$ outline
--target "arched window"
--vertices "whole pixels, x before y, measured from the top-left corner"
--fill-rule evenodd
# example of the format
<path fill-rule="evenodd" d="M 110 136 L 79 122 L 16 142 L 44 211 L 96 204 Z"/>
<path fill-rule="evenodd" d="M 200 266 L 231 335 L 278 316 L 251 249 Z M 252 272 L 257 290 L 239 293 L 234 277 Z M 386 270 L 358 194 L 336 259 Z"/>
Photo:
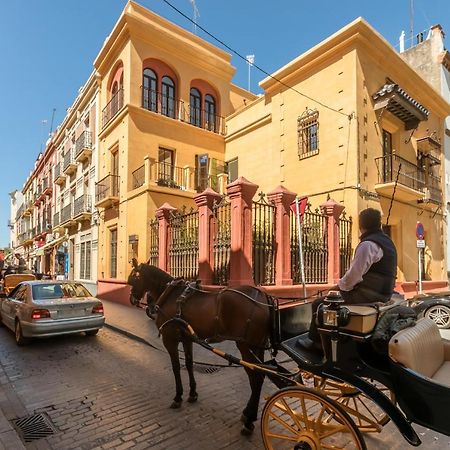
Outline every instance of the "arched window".
<path fill-rule="evenodd" d="M 195 126 L 200 127 L 202 126 L 201 107 L 201 95 L 198 89 L 194 88 L 190 88 L 190 123 Z"/>
<path fill-rule="evenodd" d="M 216 125 L 217 121 L 216 116 L 216 103 L 214 97 L 209 94 L 208 93 L 205 97 L 205 128 L 211 131 L 216 131 Z"/>
<path fill-rule="evenodd" d="M 153 70 L 146 68 L 143 73 L 143 107 L 148 110 L 156 112 L 157 110 L 157 76 Z"/>
<path fill-rule="evenodd" d="M 110 113 L 111 117 L 115 116 L 115 115 L 118 111 L 120 108 L 119 96 L 118 94 L 119 90 L 119 86 L 117 82 L 117 81 L 113 83 L 113 84 L 111 92 L 111 109 Z"/>
<path fill-rule="evenodd" d="M 161 89 L 162 87 L 161 98 L 161 114 L 175 119 L 175 85 L 172 79 L 167 76 L 162 77 Z"/>

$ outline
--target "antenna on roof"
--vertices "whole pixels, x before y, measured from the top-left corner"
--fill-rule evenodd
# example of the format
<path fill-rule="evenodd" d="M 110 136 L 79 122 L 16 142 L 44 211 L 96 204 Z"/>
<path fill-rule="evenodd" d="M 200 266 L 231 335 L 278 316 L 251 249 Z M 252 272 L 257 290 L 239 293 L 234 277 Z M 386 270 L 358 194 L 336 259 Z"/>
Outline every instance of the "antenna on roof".
<path fill-rule="evenodd" d="M 414 43 L 414 0 L 410 0 L 410 47 L 413 47 Z"/>
<path fill-rule="evenodd" d="M 254 64 L 255 60 L 255 55 L 253 54 L 251 55 L 246 55 L 246 59 L 248 66 L 248 91 L 251 91 L 251 66 Z"/>
<path fill-rule="evenodd" d="M 196 5 L 196 1 L 194 0 L 189 0 L 192 5 L 193 9 L 193 22 L 194 22 L 193 26 L 193 30 L 194 34 L 197 34 L 197 22 L 200 15 L 199 11 Z"/>
<path fill-rule="evenodd" d="M 49 137 L 51 137 L 53 129 L 54 120 L 56 109 L 57 108 L 53 108 L 51 122 L 50 126 Z"/>

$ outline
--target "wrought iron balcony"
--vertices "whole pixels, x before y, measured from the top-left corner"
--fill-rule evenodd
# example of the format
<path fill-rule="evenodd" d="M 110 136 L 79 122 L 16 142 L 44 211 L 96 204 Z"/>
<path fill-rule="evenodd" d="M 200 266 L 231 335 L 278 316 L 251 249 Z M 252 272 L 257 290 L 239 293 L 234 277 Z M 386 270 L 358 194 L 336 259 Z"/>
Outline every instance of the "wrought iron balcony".
<path fill-rule="evenodd" d="M 139 187 L 143 186 L 145 182 L 145 164 L 140 167 L 132 172 L 132 189 L 136 189 Z"/>
<path fill-rule="evenodd" d="M 223 117 L 205 110 L 187 105 L 187 108 L 182 100 L 163 95 L 156 91 L 142 87 L 142 108 L 173 119 L 190 124 L 197 127 L 220 134 L 226 135 L 225 119 Z"/>
<path fill-rule="evenodd" d="M 397 181 L 396 194 L 398 199 L 406 201 L 415 201 L 420 200 L 424 197 L 425 179 L 425 172 L 415 164 L 395 154 L 389 154 L 375 159 L 378 172 L 378 182 L 375 188 L 377 192 L 387 196 L 392 196 Z"/>
<path fill-rule="evenodd" d="M 75 158 L 77 162 L 83 162 L 91 156 L 92 152 L 92 134 L 89 130 L 85 130 L 77 139 L 75 145 Z"/>
<path fill-rule="evenodd" d="M 73 225 L 75 222 L 73 219 L 73 204 L 71 203 L 62 208 L 60 212 L 60 225 L 65 227 L 69 227 Z"/>
<path fill-rule="evenodd" d="M 60 214 L 61 213 L 57 212 L 53 215 L 53 228 L 54 228 L 60 224 Z"/>
<path fill-rule="evenodd" d="M 62 170 L 62 163 L 60 162 L 56 164 L 55 167 L 54 183 L 60 185 L 60 186 L 64 184 L 66 179 L 66 177 Z"/>
<path fill-rule="evenodd" d="M 25 204 L 22 204 L 17 211 L 16 215 L 16 219 L 20 218 L 24 212 L 25 208 Z"/>
<path fill-rule="evenodd" d="M 119 185 L 120 177 L 117 175 L 109 174 L 103 178 L 103 179 L 96 183 L 95 190 L 95 194 L 96 206 L 101 207 L 107 207 L 119 201 Z"/>
<path fill-rule="evenodd" d="M 427 206 L 431 209 L 435 208 L 437 205 L 441 205 L 443 202 L 443 194 L 442 189 L 441 178 L 432 174 L 428 174 L 427 177 L 426 186 L 424 190 L 425 194 L 423 200 L 419 201 L 425 206 Z"/>
<path fill-rule="evenodd" d="M 77 169 L 77 165 L 75 160 L 73 156 L 74 152 L 74 148 L 73 147 L 66 151 L 64 155 L 63 170 L 64 174 L 71 175 L 76 172 Z"/>
<path fill-rule="evenodd" d="M 117 114 L 122 108 L 124 104 L 124 91 L 122 87 L 113 95 L 111 99 L 102 111 L 102 127 L 105 127 Z"/>
<path fill-rule="evenodd" d="M 167 187 L 176 189 L 187 190 L 194 187 L 192 181 L 193 175 L 193 169 L 190 167 L 178 167 L 168 163 L 158 162 L 156 165 L 156 169 L 153 180 L 159 186 Z"/>
<path fill-rule="evenodd" d="M 91 196 L 86 194 L 79 197 L 74 201 L 73 216 L 75 220 L 80 221 L 86 220 L 90 219 L 92 211 Z"/>

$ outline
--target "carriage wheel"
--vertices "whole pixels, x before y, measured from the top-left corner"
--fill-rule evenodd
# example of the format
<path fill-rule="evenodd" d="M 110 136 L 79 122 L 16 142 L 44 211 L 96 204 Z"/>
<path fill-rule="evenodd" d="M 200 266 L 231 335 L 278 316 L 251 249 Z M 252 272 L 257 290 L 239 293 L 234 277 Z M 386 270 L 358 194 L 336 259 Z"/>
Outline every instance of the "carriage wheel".
<path fill-rule="evenodd" d="M 287 449 L 302 450 L 366 450 L 367 448 L 360 432 L 350 417 L 340 405 L 333 400 L 324 396 L 321 392 L 303 387 L 289 387 L 276 392 L 267 402 L 264 407 L 261 420 L 261 429 L 263 441 L 266 449 L 270 450 L 274 449 L 279 450 Z"/>
<path fill-rule="evenodd" d="M 389 416 L 367 396 L 351 385 L 314 375 L 310 373 L 304 372 L 302 376 L 306 386 L 309 386 L 319 390 L 326 396 L 331 398 L 341 405 L 345 411 L 349 414 L 361 432 L 381 432 L 383 428 L 390 420 Z M 382 384 L 375 381 L 366 379 L 366 380 L 373 384 L 395 404 L 395 396 L 393 392 Z"/>

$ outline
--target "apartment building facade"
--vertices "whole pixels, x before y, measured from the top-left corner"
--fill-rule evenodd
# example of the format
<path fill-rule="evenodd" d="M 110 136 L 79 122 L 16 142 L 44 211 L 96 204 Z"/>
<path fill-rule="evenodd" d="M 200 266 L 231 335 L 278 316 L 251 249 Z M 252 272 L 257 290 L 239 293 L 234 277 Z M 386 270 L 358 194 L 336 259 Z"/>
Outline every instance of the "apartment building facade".
<path fill-rule="evenodd" d="M 98 119 L 97 109 L 98 105 L 98 92 L 97 81 L 93 73 L 84 86 L 80 88 L 78 96 L 70 108 L 65 118 L 56 131 L 54 138 L 55 155 L 53 171 L 54 185 L 54 203 L 53 226 L 55 243 L 53 247 L 55 275 L 83 282 L 92 292 L 96 292 L 97 270 L 97 222 L 98 218 L 94 211 L 93 202 L 98 161 L 97 141 Z"/>
<path fill-rule="evenodd" d="M 226 160 L 237 159 L 240 173 L 266 190 L 281 183 L 291 190 L 308 196 L 314 204 L 321 204 L 330 196 L 345 205 L 347 213 L 355 218 L 364 207 L 373 207 L 382 211 L 386 231 L 391 235 L 398 249 L 398 281 L 414 281 L 418 279 L 418 261 L 415 230 L 418 220 L 425 226 L 426 244 L 423 263 L 425 280 L 446 280 L 446 257 L 444 253 L 446 228 L 443 211 L 442 158 L 442 145 L 444 138 L 444 120 L 450 113 L 450 105 L 411 66 L 407 64 L 387 41 L 361 18 L 353 22 L 277 71 L 260 83 L 264 95 L 227 119 Z M 353 243 L 358 241 L 358 229 L 354 226 Z M 281 85 L 277 79 L 295 89 Z"/>
<path fill-rule="evenodd" d="M 231 80 L 235 70 L 230 62 L 230 55 L 212 45 L 133 2 L 128 2 L 121 16 L 94 62 L 100 87 L 101 122 L 99 132 L 99 179 L 97 183 L 95 205 L 99 210 L 99 284 L 123 283 L 130 270 L 130 261 L 133 256 L 142 260 L 147 258 L 149 253 L 148 222 L 154 215 L 157 208 L 167 202 L 176 207 L 194 205 L 193 196 L 208 186 L 218 191 L 227 181 L 225 165 L 225 117 L 255 96 L 233 85 Z"/>

